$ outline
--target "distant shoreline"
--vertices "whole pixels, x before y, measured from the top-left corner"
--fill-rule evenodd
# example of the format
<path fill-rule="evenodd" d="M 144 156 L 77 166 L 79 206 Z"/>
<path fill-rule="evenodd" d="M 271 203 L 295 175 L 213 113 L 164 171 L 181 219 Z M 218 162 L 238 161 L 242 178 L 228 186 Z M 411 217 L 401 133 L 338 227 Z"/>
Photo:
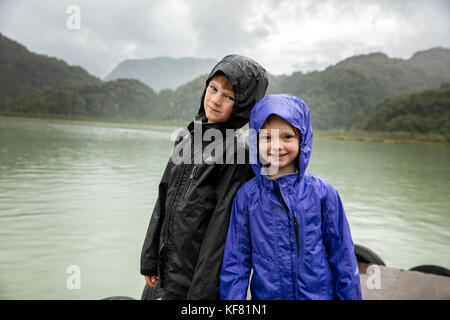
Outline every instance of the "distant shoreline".
<path fill-rule="evenodd" d="M 391 144 L 414 144 L 437 145 L 450 145 L 450 142 L 444 141 L 439 141 L 428 139 L 424 136 L 419 138 L 410 136 L 406 136 L 401 138 L 396 137 L 396 133 L 391 135 L 388 133 L 373 133 L 367 132 L 353 133 L 327 131 L 314 130 L 314 136 L 318 139 L 327 139 L 347 141 L 377 142 Z M 0 119 L 10 119 L 8 118 L 24 120 L 49 121 L 73 123 L 86 124 L 97 124 L 105 126 L 117 127 L 140 128 L 157 127 L 165 129 L 174 129 L 186 126 L 189 123 L 177 124 L 173 121 L 164 122 L 158 121 L 137 121 L 110 119 L 112 120 L 102 119 L 95 119 L 72 118 L 74 119 L 65 118 L 38 116 L 1 115 L 0 114 Z"/>
<path fill-rule="evenodd" d="M 450 145 L 450 142 L 440 141 L 428 140 L 406 139 L 385 138 L 371 137 L 346 136 L 322 135 L 318 134 L 316 138 L 321 139 L 329 139 L 338 140 L 351 141 L 374 142 L 379 142 L 389 144 L 416 144 L 437 145 Z"/>
<path fill-rule="evenodd" d="M 8 118 L 23 120 L 50 121 L 71 123 L 88 124 L 96 124 L 109 126 L 113 127 L 124 126 L 136 128 L 154 127 L 158 127 L 170 129 L 175 129 L 181 127 L 178 125 L 170 122 L 166 123 L 161 122 L 141 121 L 124 121 L 101 119 L 94 119 L 72 118 L 74 119 L 67 118 L 63 118 L 39 116 L 34 116 L 4 115 L 0 115 L 0 119 L 10 119 Z"/>

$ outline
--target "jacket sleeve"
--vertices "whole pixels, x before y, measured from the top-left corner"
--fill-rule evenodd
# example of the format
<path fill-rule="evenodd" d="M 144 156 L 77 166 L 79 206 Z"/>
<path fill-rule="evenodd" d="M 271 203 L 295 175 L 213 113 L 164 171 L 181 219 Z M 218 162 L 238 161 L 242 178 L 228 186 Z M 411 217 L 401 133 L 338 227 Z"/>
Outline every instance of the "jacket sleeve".
<path fill-rule="evenodd" d="M 322 207 L 323 221 L 323 238 L 328 256 L 328 261 L 332 271 L 335 281 L 335 288 L 337 297 L 342 300 L 358 300 L 362 298 L 361 293 L 360 281 L 358 265 L 354 251 L 354 245 L 351 236 L 350 229 L 341 200 L 337 191 L 329 185 L 325 188 L 327 189 L 325 202 Z"/>
<path fill-rule="evenodd" d="M 241 185 L 249 179 L 248 174 L 248 164 L 226 164 L 220 169 L 215 187 L 216 191 L 216 205 L 210 218 L 207 229 L 204 236 L 195 268 L 191 285 L 187 295 L 187 299 L 215 300 L 219 298 L 219 282 L 220 270 L 229 223 L 230 215 L 234 196 Z"/>
<path fill-rule="evenodd" d="M 158 196 L 148 227 L 141 253 L 140 273 L 143 275 L 158 275 L 158 266 L 159 244 L 161 228 L 165 217 L 165 206 L 168 182 L 170 177 L 170 171 L 171 163 L 169 161 L 164 172 L 158 188 Z"/>
<path fill-rule="evenodd" d="M 226 241 L 220 279 L 220 300 L 246 300 L 251 267 L 251 241 L 249 233 L 248 211 L 241 194 L 243 190 L 239 189 L 234 201 L 231 215 L 230 224 Z"/>

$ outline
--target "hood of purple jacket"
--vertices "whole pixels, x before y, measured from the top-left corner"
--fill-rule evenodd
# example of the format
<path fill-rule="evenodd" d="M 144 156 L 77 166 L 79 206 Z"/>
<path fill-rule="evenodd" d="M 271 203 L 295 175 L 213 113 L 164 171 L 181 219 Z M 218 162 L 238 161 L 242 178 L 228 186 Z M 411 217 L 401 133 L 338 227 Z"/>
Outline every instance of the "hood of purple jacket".
<path fill-rule="evenodd" d="M 298 180 L 302 179 L 306 171 L 310 158 L 312 149 L 313 133 L 311 125 L 309 109 L 302 99 L 288 94 L 274 94 L 269 95 L 258 101 L 252 110 L 250 116 L 249 124 L 250 132 L 249 138 L 250 160 L 252 164 L 252 168 L 257 178 L 261 180 L 261 164 L 258 155 L 258 146 L 257 135 L 263 125 L 268 117 L 273 114 L 282 118 L 300 131 L 301 135 L 301 139 L 299 143 L 298 170 Z"/>

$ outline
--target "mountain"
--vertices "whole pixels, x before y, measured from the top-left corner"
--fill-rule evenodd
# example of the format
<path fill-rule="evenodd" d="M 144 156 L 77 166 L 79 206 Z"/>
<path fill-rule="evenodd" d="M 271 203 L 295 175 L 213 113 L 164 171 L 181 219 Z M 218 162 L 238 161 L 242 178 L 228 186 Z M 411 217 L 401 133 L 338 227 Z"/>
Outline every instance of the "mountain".
<path fill-rule="evenodd" d="M 22 97 L 39 91 L 43 89 L 58 86 L 66 86 L 91 85 L 100 84 L 101 80 L 91 75 L 82 68 L 78 66 L 71 66 L 59 59 L 33 53 L 29 51 L 22 45 L 0 34 L 0 108 L 7 100 L 11 100 L 18 97 Z"/>
<path fill-rule="evenodd" d="M 0 34 L 0 114 L 30 116 L 66 118 L 71 119 L 77 118 L 90 119 L 111 119 L 124 121 L 145 119 L 149 120 L 153 118 L 160 119 L 158 106 L 160 105 L 158 96 L 151 88 L 136 80 L 127 79 L 107 82 L 93 76 L 79 66 L 71 66 L 59 59 L 30 52 L 22 45 Z"/>
<path fill-rule="evenodd" d="M 433 48 L 428 50 L 415 53 L 411 58 L 406 60 L 400 59 L 392 59 L 382 53 L 377 53 L 366 55 L 351 57 L 335 65 L 334 68 L 351 69 L 369 75 L 381 81 L 387 80 L 391 86 L 392 93 L 406 89 L 408 90 L 412 87 L 419 90 L 430 87 L 438 87 L 443 83 L 448 80 L 449 76 L 447 71 L 450 70 L 450 50 L 442 48 Z"/>
<path fill-rule="evenodd" d="M 160 114 L 161 120 L 172 120 L 175 118 L 179 120 L 178 122 L 183 125 L 187 124 L 198 112 L 200 105 L 202 93 L 205 88 L 205 82 L 208 75 L 203 75 L 179 87 L 177 90 L 173 91 L 169 89 L 162 90 L 158 95 L 160 99 L 160 108 L 161 112 Z"/>
<path fill-rule="evenodd" d="M 435 48 L 429 50 L 417 52 L 406 62 L 409 66 L 416 74 L 420 74 L 425 83 L 434 87 L 438 87 L 440 84 L 448 82 L 450 69 L 450 58 L 449 49 L 439 48 Z"/>
<path fill-rule="evenodd" d="M 376 53 L 351 57 L 323 71 L 304 74 L 300 72 L 296 72 L 289 76 L 270 76 L 268 93 L 276 93 L 285 92 L 301 97 L 310 108 L 313 127 L 318 129 L 325 130 L 337 128 L 342 129 L 350 129 L 358 119 L 360 114 L 364 114 L 368 108 L 381 100 L 394 95 L 438 87 L 444 82 L 450 82 L 450 49 L 436 48 L 425 51 L 416 54 L 408 60 L 398 59 L 392 59 L 382 53 Z"/>
<path fill-rule="evenodd" d="M 29 96 L 17 99 L 5 105 L 0 112 L 5 115 L 18 115 L 75 119 L 129 121 L 139 121 L 143 119 L 150 121 L 154 119 L 160 120 L 158 107 L 159 105 L 158 96 L 153 90 L 137 80 L 127 79 L 120 79 L 93 85 L 69 86 L 63 86 L 44 89 Z"/>
<path fill-rule="evenodd" d="M 166 57 L 158 57 L 158 58 L 135 60 L 126 60 L 120 63 L 104 80 L 112 80 L 120 78 L 126 78 L 137 79 L 146 84 L 150 87 L 157 91 L 164 89 L 170 89 L 174 90 L 181 85 L 196 78 L 202 74 L 209 73 L 218 61 L 213 59 L 181 58 L 177 59 Z"/>
<path fill-rule="evenodd" d="M 291 75 L 274 76 L 269 74 L 269 87 L 267 93 L 289 93 L 301 97 L 310 109 L 313 129 L 352 133 L 360 130 L 366 132 L 398 132 L 425 135 L 425 139 L 448 140 L 448 133 L 437 128 L 448 128 L 448 98 L 442 98 L 442 93 L 425 91 L 431 89 L 438 90 L 442 83 L 450 83 L 450 49 L 435 48 L 414 54 L 410 59 L 393 59 L 382 53 L 375 53 L 350 57 L 320 72 L 295 72 Z M 29 52 L 25 47 L 2 36 L 0 42 L 0 115 L 16 115 L 123 121 L 147 121 L 186 125 L 197 113 L 209 68 L 201 75 L 173 89 L 163 89 L 158 93 L 139 80 L 123 79 L 105 82 L 90 75 L 82 68 L 67 65 L 64 61 Z M 419 115 L 425 115 L 426 127 L 420 127 Z M 436 106 L 440 112 L 433 111 Z M 178 81 L 180 76 L 174 76 Z"/>
<path fill-rule="evenodd" d="M 404 132 L 416 134 L 441 136 L 444 141 L 450 141 L 450 84 L 445 84 L 439 89 L 431 89 L 409 94 L 405 94 L 387 98 L 370 107 L 355 125 L 355 128 L 370 132 Z"/>

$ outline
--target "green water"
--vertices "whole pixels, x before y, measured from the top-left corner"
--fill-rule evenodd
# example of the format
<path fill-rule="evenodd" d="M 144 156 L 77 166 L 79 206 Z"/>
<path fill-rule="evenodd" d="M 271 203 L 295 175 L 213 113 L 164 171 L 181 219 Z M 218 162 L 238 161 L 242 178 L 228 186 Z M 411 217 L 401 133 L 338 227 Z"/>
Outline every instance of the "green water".
<path fill-rule="evenodd" d="M 101 299 L 109 296 L 122 295 L 139 299 L 144 283 L 139 273 L 139 262 L 141 246 L 156 197 L 157 186 L 172 147 L 170 128 L 121 126 L 56 121 L 0 118 L 0 299 Z M 450 147 L 407 144 L 402 145 L 321 139 L 315 140 L 309 170 L 331 182 L 340 193 L 350 224 L 354 242 L 371 248 L 390 266 L 407 269 L 422 264 L 434 264 L 450 268 L 450 185 Z M 80 266 L 80 289 L 69 290 L 66 282 L 71 275 L 66 272 L 69 265 Z"/>

